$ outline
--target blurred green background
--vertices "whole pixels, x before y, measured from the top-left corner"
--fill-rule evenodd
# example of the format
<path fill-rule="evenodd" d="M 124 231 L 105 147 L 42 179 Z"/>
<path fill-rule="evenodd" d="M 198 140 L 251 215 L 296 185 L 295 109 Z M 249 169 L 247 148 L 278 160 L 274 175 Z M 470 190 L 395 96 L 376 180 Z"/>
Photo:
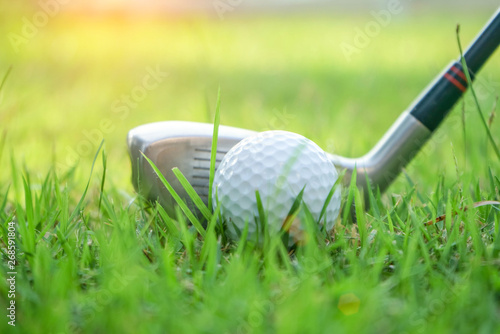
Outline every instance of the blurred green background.
<path fill-rule="evenodd" d="M 108 181 L 126 193 L 134 194 L 129 181 L 130 171 L 125 138 L 128 130 L 143 123 L 175 119 L 208 122 L 212 120 L 218 86 L 222 93 L 221 124 L 258 130 L 283 129 L 300 133 L 314 140 L 327 151 L 346 156 L 360 156 L 372 147 L 397 117 L 435 76 L 458 54 L 454 27 L 460 22 L 462 43 L 466 46 L 494 12 L 496 5 L 488 1 L 449 6 L 445 3 L 401 1 L 401 11 L 391 16 L 383 27 L 350 57 L 346 57 L 341 45 L 354 45 L 357 34 L 371 22 L 376 22 L 372 12 L 387 10 L 387 2 L 361 3 L 356 6 L 331 3 L 317 5 L 276 6 L 269 10 L 243 1 L 221 13 L 216 11 L 216 2 L 205 2 L 202 7 L 179 5 L 166 8 L 147 2 L 126 6 L 120 1 L 88 2 L 47 0 L 22 4 L 1 3 L 0 8 L 0 76 L 13 67 L 0 96 L 0 130 L 6 133 L 6 148 L 2 157 L 1 184 L 8 184 L 10 155 L 36 174 L 43 175 L 54 165 L 62 172 L 78 163 L 77 175 L 85 182 L 100 139 L 104 138 L 108 156 Z M 456 179 L 454 151 L 462 173 L 472 173 L 485 178 L 489 159 L 496 156 L 486 154 L 486 138 L 469 95 L 465 100 L 465 144 L 460 105 L 408 169 L 408 173 L 424 190 L 433 188 L 441 173 Z M 500 88 L 500 56 L 497 52 L 482 70 L 477 87 L 481 103 L 488 117 Z M 158 85 L 143 86 L 150 71 L 162 72 Z M 400 178 L 389 190 L 397 193 L 404 178 Z M 499 120 L 493 120 L 493 133 L 500 133 Z M 139 97 L 126 100 L 132 93 Z"/>

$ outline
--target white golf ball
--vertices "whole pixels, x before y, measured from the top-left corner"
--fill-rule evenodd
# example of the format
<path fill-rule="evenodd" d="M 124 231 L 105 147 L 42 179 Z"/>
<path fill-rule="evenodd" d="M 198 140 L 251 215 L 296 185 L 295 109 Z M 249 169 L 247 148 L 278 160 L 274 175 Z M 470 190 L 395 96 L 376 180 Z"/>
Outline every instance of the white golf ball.
<path fill-rule="evenodd" d="M 217 196 L 223 218 L 227 223 L 229 237 L 237 240 L 244 227 L 248 222 L 248 239 L 255 237 L 256 232 L 262 230 L 257 226 L 255 217 L 259 217 L 256 196 L 257 189 L 261 198 L 264 210 L 267 214 L 268 229 L 270 233 L 276 233 L 281 229 L 297 196 L 304 189 L 302 200 L 317 222 L 328 196 L 338 177 L 335 167 L 321 148 L 309 139 L 294 133 L 283 131 L 266 131 L 244 139 L 232 148 L 225 156 L 219 166 L 215 175 L 212 194 L 214 210 L 217 204 Z M 337 187 L 319 224 L 324 224 L 328 231 L 332 229 L 339 213 L 341 198 L 340 186 Z M 303 230 L 305 226 L 299 226 L 298 231 Z"/>

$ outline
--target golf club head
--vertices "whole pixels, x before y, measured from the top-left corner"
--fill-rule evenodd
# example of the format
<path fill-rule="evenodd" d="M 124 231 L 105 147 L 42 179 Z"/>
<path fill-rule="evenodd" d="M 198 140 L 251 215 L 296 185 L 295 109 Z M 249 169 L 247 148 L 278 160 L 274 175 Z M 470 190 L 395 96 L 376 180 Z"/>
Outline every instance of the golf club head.
<path fill-rule="evenodd" d="M 132 176 L 135 189 L 147 199 L 153 201 L 157 200 L 169 213 L 173 213 L 175 201 L 161 181 L 156 173 L 142 154 L 143 153 L 155 164 L 176 192 L 191 208 L 195 209 L 191 200 L 172 170 L 175 166 L 181 171 L 203 201 L 208 203 L 208 195 L 211 151 L 213 128 L 213 124 L 179 121 L 167 121 L 142 125 L 131 130 L 128 135 L 128 144 L 132 165 Z M 402 168 L 417 152 L 432 133 L 409 113 L 403 113 L 376 146 L 366 155 L 356 159 L 343 157 L 327 153 L 328 157 L 339 171 L 346 169 L 345 183 L 349 183 L 354 169 L 358 172 L 357 185 L 362 189 L 366 187 L 367 177 L 373 185 L 379 188 L 383 191 L 399 173 Z M 258 132 L 233 127 L 219 126 L 216 160 L 216 169 L 226 153 L 241 140 Z"/>
<path fill-rule="evenodd" d="M 143 153 L 154 163 L 179 195 L 191 208 L 195 209 L 189 197 L 177 178 L 172 171 L 173 167 L 178 167 L 204 202 L 208 203 L 208 189 L 213 129 L 213 125 L 202 123 L 179 121 L 166 121 L 141 125 L 129 131 L 127 139 L 132 166 L 132 181 L 136 191 L 150 201 L 158 200 L 161 205 L 171 214 L 173 214 L 175 201 L 149 163 L 142 154 Z M 226 153 L 235 145 L 244 138 L 257 132 L 225 126 L 220 126 L 216 159 L 216 169 Z"/>

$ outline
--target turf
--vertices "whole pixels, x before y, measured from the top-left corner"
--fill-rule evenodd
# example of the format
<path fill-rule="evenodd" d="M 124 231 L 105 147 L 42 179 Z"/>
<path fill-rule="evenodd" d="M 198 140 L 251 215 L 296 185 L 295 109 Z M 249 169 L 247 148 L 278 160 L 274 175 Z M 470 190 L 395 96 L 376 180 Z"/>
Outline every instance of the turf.
<path fill-rule="evenodd" d="M 215 218 L 203 229 L 192 227 L 182 213 L 170 218 L 161 207 L 140 201 L 131 186 L 125 138 L 127 130 L 142 123 L 170 119 L 213 122 L 219 86 L 221 89 L 220 123 L 254 129 L 285 129 L 304 134 L 329 151 L 351 157 L 366 152 L 408 104 L 443 67 L 458 55 L 454 26 L 460 18 L 462 42 L 467 45 L 491 13 L 479 12 L 451 15 L 445 13 L 404 15 L 397 17 L 364 49 L 348 62 L 339 47 L 340 41 L 352 41 L 357 27 L 364 27 L 370 15 L 242 16 L 221 21 L 199 17 L 184 18 L 144 17 L 92 17 L 60 13 L 15 53 L 7 38 L 0 40 L 0 76 L 13 66 L 0 94 L 0 130 L 7 134 L 0 139 L 0 212 L 2 248 L 0 307 L 6 311 L 8 299 L 8 223 L 16 223 L 16 327 L 9 326 L 5 316 L 0 323 L 0 333 L 171 333 L 197 332 L 218 333 L 435 332 L 500 333 L 500 217 L 497 205 L 473 206 L 477 201 L 500 200 L 500 169 L 469 93 L 460 103 L 429 143 L 384 195 L 371 195 L 371 208 L 364 213 L 359 192 L 353 187 L 344 189 L 344 203 L 357 203 L 356 225 L 344 209 L 331 236 L 312 233 L 308 243 L 289 254 L 275 237 L 259 248 L 243 242 L 227 243 Z M 500 59 L 496 53 L 483 69 L 475 88 L 487 120 L 500 88 Z M 141 100 L 128 105 L 120 100 L 142 84 L 149 71 L 160 71 L 158 85 Z M 22 31 L 22 16 L 31 17 L 36 10 L 21 12 L 0 12 L 0 35 Z M 498 119 L 493 118 L 490 126 L 494 140 L 500 144 Z M 426 223 L 446 214 L 442 221 Z"/>

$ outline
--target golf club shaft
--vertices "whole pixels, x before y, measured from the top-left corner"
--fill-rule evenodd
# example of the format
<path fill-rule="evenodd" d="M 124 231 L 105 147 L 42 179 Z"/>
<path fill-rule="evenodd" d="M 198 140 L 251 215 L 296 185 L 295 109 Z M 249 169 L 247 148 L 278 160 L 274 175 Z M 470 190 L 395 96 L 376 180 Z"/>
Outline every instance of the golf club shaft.
<path fill-rule="evenodd" d="M 357 184 L 362 187 L 366 187 L 366 176 L 370 179 L 370 183 L 384 191 L 399 174 L 402 168 L 409 163 L 422 147 L 466 90 L 468 86 L 468 82 L 459 59 L 451 64 L 437 77 L 396 121 L 372 150 L 362 157 L 354 159 L 331 155 L 331 159 L 338 167 L 347 169 L 348 174 L 356 168 L 358 176 Z M 476 73 L 500 44 L 500 10 L 497 11 L 465 52 L 464 57 L 468 66 L 472 81 Z M 346 181 L 351 179 L 347 176 Z"/>
<path fill-rule="evenodd" d="M 436 129 L 454 105 L 466 90 L 469 84 L 460 60 L 453 63 L 428 87 L 424 93 L 409 109 L 411 114 L 431 131 Z M 463 55 L 468 66 L 471 79 L 474 80 L 475 74 L 481 67 L 498 46 L 500 42 L 500 11 L 499 9 Z"/>

